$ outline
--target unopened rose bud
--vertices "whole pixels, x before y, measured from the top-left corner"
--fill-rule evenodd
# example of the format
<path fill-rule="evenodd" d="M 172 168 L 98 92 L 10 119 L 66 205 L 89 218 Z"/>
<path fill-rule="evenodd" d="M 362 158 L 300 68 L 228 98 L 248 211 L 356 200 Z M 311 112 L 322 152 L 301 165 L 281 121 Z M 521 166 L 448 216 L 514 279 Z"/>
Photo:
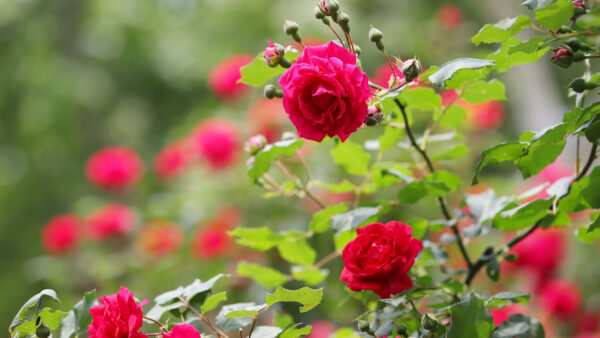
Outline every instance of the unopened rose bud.
<path fill-rule="evenodd" d="M 322 12 L 320 7 L 319 6 L 315 6 L 314 12 L 315 18 L 319 19 L 323 19 L 325 16 Z"/>
<path fill-rule="evenodd" d="M 564 41 L 564 44 L 568 46 L 573 52 L 577 51 L 581 48 L 582 44 L 580 40 L 577 38 L 574 37 Z"/>
<path fill-rule="evenodd" d="M 582 52 L 581 51 L 577 51 L 577 52 L 572 53 L 572 61 L 575 62 L 580 62 L 586 59 L 586 55 Z"/>
<path fill-rule="evenodd" d="M 343 27 L 346 26 L 349 24 L 350 19 L 349 15 L 344 12 L 339 12 L 335 20 L 345 31 L 347 30 Z"/>
<path fill-rule="evenodd" d="M 266 138 L 262 135 L 259 134 L 251 137 L 248 139 L 244 146 L 244 150 L 247 152 L 251 155 L 255 155 L 255 154 L 266 146 L 267 142 Z"/>
<path fill-rule="evenodd" d="M 568 49 L 564 48 L 559 48 L 561 49 L 556 50 L 551 59 L 552 62 L 557 65 L 564 68 L 568 68 L 572 64 L 573 60 L 573 54 Z"/>
<path fill-rule="evenodd" d="M 46 325 L 43 323 L 39 325 L 36 330 L 36 336 L 39 338 L 47 338 L 50 336 L 51 332 L 50 328 Z"/>
<path fill-rule="evenodd" d="M 282 51 L 284 47 L 273 44 L 273 42 L 269 40 L 268 42 L 269 46 L 265 48 L 265 50 L 263 54 L 263 58 L 266 64 L 270 67 L 275 67 L 279 64 L 280 60 L 283 55 Z M 277 47 L 282 47 L 280 48 Z"/>
<path fill-rule="evenodd" d="M 383 38 L 383 33 L 379 30 L 373 27 L 371 27 L 369 31 L 369 37 L 370 41 L 374 42 L 378 42 L 379 41 Z"/>
<path fill-rule="evenodd" d="M 337 13 L 339 9 L 339 4 L 337 0 L 321 0 L 319 4 L 319 7 L 324 16 L 331 16 Z"/>
<path fill-rule="evenodd" d="M 284 32 L 288 35 L 293 35 L 297 33 L 299 29 L 299 25 L 295 22 L 287 20 L 285 20 L 284 27 Z"/>
<path fill-rule="evenodd" d="M 406 335 L 408 331 L 408 329 L 406 325 L 401 323 L 399 323 L 395 325 L 396 331 L 399 335 Z"/>
<path fill-rule="evenodd" d="M 588 82 L 582 78 L 578 78 L 574 80 L 568 85 L 568 88 L 571 88 L 574 92 L 581 93 L 585 91 L 586 90 L 590 90 L 594 89 L 599 86 L 596 83 Z"/>
<path fill-rule="evenodd" d="M 355 54 L 358 56 L 360 56 L 361 52 L 361 48 L 359 46 L 355 44 L 354 47 Z"/>
<path fill-rule="evenodd" d="M 370 325 L 368 321 L 366 320 L 358 320 L 357 322 L 358 330 L 362 332 L 368 332 L 370 329 Z"/>
<path fill-rule="evenodd" d="M 281 98 L 282 96 L 283 98 L 283 91 L 280 89 L 271 84 L 269 84 L 265 86 L 264 90 L 264 94 L 265 98 L 270 99 L 277 97 Z"/>
<path fill-rule="evenodd" d="M 408 60 L 403 63 L 401 71 L 405 77 L 405 81 L 407 82 L 411 82 L 419 76 L 421 72 L 422 68 L 421 63 L 416 59 L 411 59 L 409 60 Z"/>
<path fill-rule="evenodd" d="M 574 14 L 575 18 L 578 16 L 585 14 L 586 14 L 587 10 L 585 4 L 584 5 L 583 1 L 575 1 L 573 2 L 574 10 Z"/>
<path fill-rule="evenodd" d="M 570 27 L 563 25 L 557 31 L 558 34 L 564 34 L 571 33 L 572 31 L 572 29 Z"/>
<path fill-rule="evenodd" d="M 384 116 L 381 112 L 380 108 L 376 106 L 369 106 L 368 109 L 366 118 L 364 123 L 368 126 L 374 126 L 379 124 L 383 120 Z"/>
<path fill-rule="evenodd" d="M 437 319 L 431 315 L 427 313 L 422 316 L 421 320 L 421 324 L 426 330 L 433 331 L 437 327 L 438 323 Z"/>

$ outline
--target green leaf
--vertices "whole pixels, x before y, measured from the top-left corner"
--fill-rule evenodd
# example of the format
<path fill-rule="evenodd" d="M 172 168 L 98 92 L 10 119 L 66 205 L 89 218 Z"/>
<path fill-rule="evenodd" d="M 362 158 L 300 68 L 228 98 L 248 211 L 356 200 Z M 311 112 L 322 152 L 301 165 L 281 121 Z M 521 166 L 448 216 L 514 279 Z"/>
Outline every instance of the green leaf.
<path fill-rule="evenodd" d="M 257 56 L 251 63 L 241 68 L 241 78 L 238 82 L 252 86 L 259 87 L 264 85 L 273 78 L 284 73 L 287 69 L 280 66 L 276 67 L 271 67 L 267 66 L 263 58 L 263 51 L 257 55 Z M 291 62 L 295 60 L 300 53 L 297 51 L 287 51 L 284 56 Z"/>
<path fill-rule="evenodd" d="M 589 233 L 594 231 L 600 229 L 600 216 L 599 214 L 593 222 L 589 227 L 587 231 L 585 232 Z"/>
<path fill-rule="evenodd" d="M 248 311 L 248 310 L 256 307 L 256 303 L 237 303 L 223 306 L 221 310 L 215 319 L 215 323 L 221 330 L 226 331 L 234 331 L 249 325 L 255 320 L 251 317 L 229 318 L 226 316 L 237 311 Z M 263 307 L 265 305 L 260 305 Z"/>
<path fill-rule="evenodd" d="M 429 76 L 429 80 L 434 84 L 440 87 L 444 87 L 448 84 L 446 82 L 452 79 L 457 72 L 461 71 L 466 73 L 463 77 L 472 81 L 485 76 L 482 70 L 494 66 L 494 62 L 489 60 L 466 58 L 449 61 L 441 66 L 435 73 Z M 463 81 L 458 82 L 448 86 L 450 87 L 458 87 Z"/>
<path fill-rule="evenodd" d="M 226 301 L 227 299 L 226 291 L 224 291 L 219 293 L 209 296 L 204 303 L 201 308 L 201 313 L 204 314 L 216 308 L 222 301 Z"/>
<path fill-rule="evenodd" d="M 310 231 L 317 233 L 321 233 L 326 231 L 331 228 L 332 216 L 342 213 L 346 212 L 348 210 L 348 206 L 347 202 L 342 204 L 332 205 L 324 209 L 319 211 L 314 214 L 309 226 Z"/>
<path fill-rule="evenodd" d="M 509 314 L 509 319 L 501 323 L 494 331 L 492 338 L 544 338 L 545 334 L 543 326 L 537 319 L 521 314 Z"/>
<path fill-rule="evenodd" d="M 540 8 L 543 8 L 557 0 L 525 0 L 521 5 L 527 6 L 530 10 L 534 11 Z"/>
<path fill-rule="evenodd" d="M 308 335 L 311 333 L 312 327 L 310 326 L 306 326 L 301 328 L 297 328 L 298 324 L 293 324 L 282 332 L 279 336 L 279 338 L 296 338 Z"/>
<path fill-rule="evenodd" d="M 596 7 L 590 11 L 586 14 L 582 16 L 580 16 L 577 20 L 577 25 L 583 28 L 594 28 L 600 26 L 600 7 Z"/>
<path fill-rule="evenodd" d="M 506 209 L 495 216 L 493 220 L 493 226 L 504 231 L 517 231 L 531 226 L 550 213 L 548 209 L 552 204 L 552 200 L 537 199 L 532 202 L 520 205 L 513 203 L 509 205 L 510 209 Z"/>
<path fill-rule="evenodd" d="M 492 260 L 487 263 L 486 268 L 486 272 L 488 276 L 491 280 L 496 282 L 499 280 L 500 272 L 500 265 L 497 259 L 494 257 Z"/>
<path fill-rule="evenodd" d="M 362 207 L 354 209 L 348 212 L 335 215 L 331 217 L 332 223 L 332 228 L 339 234 L 346 231 L 354 229 L 358 227 L 370 219 L 376 216 L 381 210 L 381 205 L 376 207 Z"/>
<path fill-rule="evenodd" d="M 496 194 L 493 189 L 489 189 L 484 192 L 479 194 L 465 194 L 464 199 L 472 214 L 480 225 L 492 218 L 509 204 L 513 199 L 505 196 L 499 197 Z"/>
<path fill-rule="evenodd" d="M 355 229 L 350 230 L 346 231 L 336 234 L 338 235 L 334 237 L 335 248 L 339 251 L 342 251 L 347 244 L 356 238 L 357 234 Z"/>
<path fill-rule="evenodd" d="M 237 243 L 241 245 L 250 247 L 255 250 L 261 251 L 265 251 L 275 247 L 285 240 L 285 235 L 274 233 L 267 227 L 255 228 L 243 228 L 239 227 L 229 232 L 230 235 L 236 238 Z"/>
<path fill-rule="evenodd" d="M 440 126 L 452 128 L 456 129 L 462 126 L 465 119 L 467 115 L 466 109 L 455 105 L 453 105 L 446 109 L 445 113 L 440 117 L 439 122 Z"/>
<path fill-rule="evenodd" d="M 497 71 L 502 72 L 507 70 L 514 66 L 538 61 L 545 53 L 549 51 L 549 47 L 541 44 L 546 37 L 542 36 L 540 37 L 536 37 L 526 42 L 524 42 L 514 37 L 510 38 L 503 42 L 501 48 L 495 52 L 487 56 L 487 58 L 494 61 Z"/>
<path fill-rule="evenodd" d="M 35 318 L 29 321 L 24 322 L 16 327 L 13 333 L 17 337 L 25 337 L 29 335 L 34 335 L 38 326 L 36 324 L 38 316 L 40 319 L 40 323 L 43 323 L 49 327 L 52 332 L 57 329 L 61 321 L 68 313 L 59 310 L 55 310 L 48 308 L 44 308 Z"/>
<path fill-rule="evenodd" d="M 429 110 L 436 110 L 441 108 L 441 96 L 436 93 L 432 88 L 420 87 L 413 88 L 409 88 L 401 93 L 399 97 L 402 103 L 409 107 L 428 111 Z"/>
<path fill-rule="evenodd" d="M 600 185 L 600 167 L 596 167 L 588 177 L 589 181 L 581 191 L 581 195 L 589 207 L 595 209 L 600 208 L 600 189 L 598 188 Z"/>
<path fill-rule="evenodd" d="M 335 163 L 339 165 L 345 172 L 355 175 L 367 175 L 369 171 L 368 167 L 371 159 L 371 156 L 365 152 L 362 146 L 353 143 L 349 141 L 339 143 L 331 150 L 331 154 Z"/>
<path fill-rule="evenodd" d="M 314 249 L 308 245 L 306 239 L 299 239 L 292 241 L 286 241 L 278 245 L 278 250 L 282 258 L 291 263 L 296 264 L 302 265 L 306 266 L 314 264 L 316 257 L 316 253 Z"/>
<path fill-rule="evenodd" d="M 485 301 L 485 306 L 489 308 L 497 308 L 504 305 L 508 304 L 517 303 L 521 303 L 527 305 L 530 299 L 531 294 L 526 292 L 501 292 L 492 296 Z"/>
<path fill-rule="evenodd" d="M 266 297 L 266 302 L 268 307 L 277 302 L 296 302 L 302 305 L 299 310 L 302 313 L 306 312 L 316 307 L 321 301 L 323 293 L 323 289 L 313 289 L 306 287 L 296 290 L 289 290 L 284 288 L 278 287 L 273 294 L 268 294 Z"/>
<path fill-rule="evenodd" d="M 438 171 L 427 176 L 421 180 L 414 180 L 409 182 L 406 186 L 399 190 L 398 195 L 399 200 L 405 203 L 414 203 L 426 196 L 430 195 L 436 197 L 443 196 L 456 190 L 462 182 L 459 177 L 455 174 L 444 171 Z"/>
<path fill-rule="evenodd" d="M 483 301 L 478 298 L 472 291 L 462 300 L 451 308 L 452 316 L 452 321 L 447 338 L 489 338 L 494 330 L 494 324 L 492 316 L 488 309 L 484 306 Z"/>
<path fill-rule="evenodd" d="M 331 184 L 321 185 L 330 191 L 336 193 L 341 193 L 352 192 L 356 190 L 356 186 L 353 183 L 346 179 L 345 179 L 339 183 L 335 184 Z"/>
<path fill-rule="evenodd" d="M 480 160 L 477 165 L 474 175 L 473 179 L 472 184 L 478 184 L 478 176 L 483 167 L 493 163 L 500 163 L 509 161 L 513 161 L 523 156 L 528 146 L 528 143 L 512 142 L 503 143 L 487 149 L 483 152 Z"/>
<path fill-rule="evenodd" d="M 405 134 L 404 129 L 392 126 L 386 126 L 382 135 L 379 140 L 380 148 L 380 152 L 383 152 L 392 148 L 396 146 L 398 142 L 402 140 Z"/>
<path fill-rule="evenodd" d="M 240 318 L 244 317 L 255 316 L 259 314 L 259 313 L 267 308 L 267 304 L 260 304 L 258 305 L 250 305 L 231 311 L 226 314 L 225 315 L 226 318 Z M 253 303 L 247 303 L 250 304 L 255 304 Z"/>
<path fill-rule="evenodd" d="M 313 267 L 309 267 L 293 266 L 291 272 L 292 270 L 292 275 L 295 279 L 303 282 L 310 286 L 314 286 L 323 282 L 328 275 L 329 271 L 325 269 L 317 269 Z"/>
<path fill-rule="evenodd" d="M 272 326 L 257 326 L 254 330 L 252 334 L 252 335 L 256 337 L 267 338 L 274 338 L 279 337 L 279 334 L 282 333 L 282 329 L 278 327 Z"/>
<path fill-rule="evenodd" d="M 596 115 L 590 122 L 586 127 L 584 130 L 584 133 L 587 139 L 592 143 L 598 143 L 599 140 L 600 142 L 600 115 Z"/>
<path fill-rule="evenodd" d="M 255 154 L 254 160 L 249 162 L 248 169 L 248 174 L 251 181 L 254 182 L 269 170 L 271 163 L 280 156 L 287 157 L 292 156 L 303 144 L 304 140 L 299 138 L 297 139 L 288 139 L 269 144 Z"/>
<path fill-rule="evenodd" d="M 260 284 L 268 288 L 272 288 L 280 286 L 286 283 L 287 279 L 286 275 L 283 274 L 278 271 L 273 269 L 269 267 L 264 267 L 257 264 L 251 264 L 243 261 L 238 264 L 237 272 L 239 275 L 251 278 Z"/>
<path fill-rule="evenodd" d="M 352 328 L 342 328 L 340 329 L 339 329 L 334 333 L 333 338 L 361 338 L 361 336 L 357 335 Z"/>
<path fill-rule="evenodd" d="M 22 323 L 28 321 L 30 321 L 36 318 L 40 312 L 46 308 L 56 309 L 57 306 L 61 305 L 60 300 L 59 300 L 55 291 L 50 289 L 45 289 L 40 292 L 32 297 L 22 306 L 13 319 L 9 328 L 13 329 Z"/>
<path fill-rule="evenodd" d="M 541 8 L 538 7 L 535 11 L 535 16 L 536 20 L 541 26 L 546 28 L 552 31 L 555 31 L 559 28 L 565 23 L 573 16 L 574 7 L 571 1 L 565 0 L 557 0 Z"/>
<path fill-rule="evenodd" d="M 493 25 L 487 24 L 483 27 L 480 30 L 472 39 L 472 41 L 475 45 L 479 45 L 481 43 L 488 43 L 501 42 L 531 26 L 531 20 L 526 16 L 519 14 L 519 17 L 507 18 Z"/>
<path fill-rule="evenodd" d="M 435 153 L 431 155 L 432 160 L 452 160 L 460 158 L 468 154 L 469 149 L 466 145 L 462 144 L 456 144 L 448 148 L 447 148 L 440 152 Z"/>
<path fill-rule="evenodd" d="M 424 219 L 416 218 L 407 223 L 411 226 L 413 232 L 412 237 L 420 239 L 422 239 L 425 235 L 427 231 L 428 227 L 428 221 Z"/>
<path fill-rule="evenodd" d="M 523 156 L 515 160 L 515 164 L 521 171 L 523 178 L 528 178 L 538 173 L 551 163 L 555 162 L 556 159 L 562 152 L 566 143 L 565 137 L 568 129 L 568 125 L 564 123 L 547 128 L 539 132 L 533 137 L 531 142 Z"/>
<path fill-rule="evenodd" d="M 491 80 L 493 81 L 478 81 L 471 84 L 465 88 L 461 96 L 461 98 L 470 103 L 481 103 L 486 102 L 492 100 L 506 100 L 505 91 L 505 87 L 503 83 L 496 79 Z"/>
<path fill-rule="evenodd" d="M 89 310 L 99 302 L 96 299 L 96 290 L 85 293 L 82 299 L 75 304 L 73 308 L 61 321 L 60 325 L 61 329 L 59 338 L 69 338 L 81 335 L 87 332 L 87 329 L 90 324 L 92 319 Z"/>

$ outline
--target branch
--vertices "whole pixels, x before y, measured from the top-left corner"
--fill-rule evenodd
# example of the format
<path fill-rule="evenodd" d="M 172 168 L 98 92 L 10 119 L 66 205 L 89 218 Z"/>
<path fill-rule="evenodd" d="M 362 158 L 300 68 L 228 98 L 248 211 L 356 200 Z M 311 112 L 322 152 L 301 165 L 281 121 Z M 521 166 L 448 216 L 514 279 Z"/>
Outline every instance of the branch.
<path fill-rule="evenodd" d="M 417 151 L 421 156 L 426 163 L 431 173 L 435 173 L 435 169 L 429 157 L 425 151 L 421 148 L 417 142 L 415 137 L 410 127 L 408 119 L 404 105 L 397 99 L 395 97 L 394 101 L 401 111 L 404 121 L 405 125 L 405 129 L 408 136 L 412 145 Z M 452 230 L 457 239 L 458 246 L 469 269 L 473 269 L 473 264 L 464 245 L 460 232 L 456 224 L 452 224 L 451 227 Z M 452 217 L 448 209 L 445 201 L 442 197 L 438 197 L 438 202 L 440 206 L 442 212 L 444 216 L 448 221 L 452 220 Z"/>
<path fill-rule="evenodd" d="M 180 296 L 179 297 L 179 298 L 188 309 L 195 315 L 204 323 L 216 333 L 218 338 L 225 337 L 223 338 L 228 338 L 228 336 L 223 332 L 215 326 L 210 321 L 194 308 L 191 305 L 186 299 Z"/>
<path fill-rule="evenodd" d="M 504 246 L 489 255 L 483 254 L 479 257 L 475 264 L 471 267 L 465 280 L 465 284 L 469 286 L 478 272 L 493 259 L 503 254 L 523 240 L 540 227 L 544 219 L 543 218 L 538 221 L 529 229 L 524 233 L 515 237 Z M 596 152 L 598 148 L 598 144 L 594 143 L 592 147 L 587 161 L 585 165 L 573 181 L 573 183 L 583 179 L 591 167 L 596 156 Z M 556 203 L 560 202 L 560 200 L 568 195 L 572 187 L 572 183 L 566 193 L 558 199 Z"/>

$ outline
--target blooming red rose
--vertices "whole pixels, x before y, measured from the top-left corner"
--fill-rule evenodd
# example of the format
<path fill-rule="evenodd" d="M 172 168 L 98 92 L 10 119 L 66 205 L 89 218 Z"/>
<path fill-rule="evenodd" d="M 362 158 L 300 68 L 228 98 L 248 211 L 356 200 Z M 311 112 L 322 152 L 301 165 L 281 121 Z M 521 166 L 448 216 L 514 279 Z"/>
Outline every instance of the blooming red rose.
<path fill-rule="evenodd" d="M 228 120 L 210 119 L 200 123 L 192 133 L 191 138 L 192 145 L 200 157 L 205 159 L 211 168 L 218 169 L 229 166 L 237 160 L 241 146 L 240 136 L 234 124 Z"/>
<path fill-rule="evenodd" d="M 182 243 L 183 239 L 183 233 L 176 223 L 165 220 L 153 220 L 144 224 L 144 226 L 139 231 L 137 240 L 139 245 L 144 252 L 156 257 L 164 256 L 178 249 Z"/>
<path fill-rule="evenodd" d="M 86 226 L 92 238 L 98 240 L 113 236 L 125 234 L 132 230 L 135 225 L 136 219 L 135 213 L 128 206 L 118 203 L 112 203 L 94 211 L 86 218 Z"/>
<path fill-rule="evenodd" d="M 555 279 L 546 283 L 540 288 L 539 295 L 539 303 L 542 309 L 543 309 L 551 315 L 562 320 L 569 320 L 574 319 L 578 312 L 581 304 L 581 294 L 579 287 L 566 280 Z"/>
<path fill-rule="evenodd" d="M 78 244 L 80 236 L 80 220 L 75 214 L 63 214 L 54 217 L 42 228 L 42 243 L 45 250 L 50 253 L 55 254 L 61 254 L 73 248 Z"/>
<path fill-rule="evenodd" d="M 155 171 L 161 180 L 167 180 L 177 176 L 180 172 L 184 170 L 191 160 L 191 153 L 186 140 L 181 140 L 173 143 L 161 150 L 155 159 L 154 164 Z"/>
<path fill-rule="evenodd" d="M 92 321 L 88 328 L 88 332 L 91 338 L 148 338 L 144 333 L 138 332 L 143 324 L 143 316 L 141 308 L 148 302 L 145 299 L 141 304 L 137 304 L 132 293 L 126 287 L 121 287 L 119 293 L 103 297 L 99 299 L 100 305 L 95 306 L 90 309 L 90 313 L 92 317 Z"/>
<path fill-rule="evenodd" d="M 144 165 L 135 151 L 126 147 L 114 146 L 104 148 L 92 155 L 87 162 L 86 171 L 86 175 L 92 184 L 105 189 L 112 190 L 120 190 L 131 186 L 138 182 L 142 177 L 144 173 Z"/>
<path fill-rule="evenodd" d="M 414 263 L 416 257 L 422 249 L 421 241 L 412 237 L 412 229 L 406 224 L 395 221 L 391 221 L 385 224 L 374 223 L 362 228 L 357 229 L 357 236 L 354 240 L 347 244 L 342 253 L 342 259 L 345 265 L 341 275 L 341 281 L 347 282 L 347 286 L 354 291 L 371 290 L 383 298 L 388 298 L 392 295 L 412 287 L 412 282 L 407 273 Z"/>
<path fill-rule="evenodd" d="M 217 64 L 209 75 L 209 87 L 216 95 L 222 99 L 236 99 L 250 88 L 246 85 L 238 82 L 241 77 L 241 73 L 240 68 L 248 64 L 254 60 L 254 57 L 250 55 L 234 55 Z"/>
<path fill-rule="evenodd" d="M 200 334 L 195 327 L 189 324 L 178 324 L 172 328 L 171 332 L 162 334 L 163 338 L 201 338 Z"/>
<path fill-rule="evenodd" d="M 464 14 L 461 8 L 455 5 L 451 4 L 447 4 L 439 8 L 437 13 L 437 17 L 439 24 L 443 27 L 447 29 L 454 29 L 460 26 L 464 20 Z"/>
<path fill-rule="evenodd" d="M 283 105 L 291 121 L 297 129 L 300 137 L 320 142 L 326 136 L 332 137 L 339 136 L 342 141 L 346 140 L 350 134 L 357 130 L 365 120 L 367 113 L 367 100 L 371 95 L 369 89 L 367 76 L 356 64 L 356 56 L 346 49 L 331 41 L 326 45 L 314 47 L 306 47 L 291 67 L 279 78 L 279 83 L 284 93 L 283 98 Z"/>

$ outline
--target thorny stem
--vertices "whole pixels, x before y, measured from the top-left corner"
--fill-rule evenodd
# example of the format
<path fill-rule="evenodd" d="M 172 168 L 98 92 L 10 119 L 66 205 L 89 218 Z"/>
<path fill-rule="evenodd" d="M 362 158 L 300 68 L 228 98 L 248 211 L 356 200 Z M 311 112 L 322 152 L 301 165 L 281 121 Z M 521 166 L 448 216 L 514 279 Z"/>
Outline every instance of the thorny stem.
<path fill-rule="evenodd" d="M 195 315 L 204 323 L 215 332 L 218 338 L 228 338 L 228 336 L 223 332 L 215 326 L 214 326 L 212 322 L 205 317 L 193 307 L 191 305 L 188 301 L 183 298 L 183 297 L 179 296 L 179 298 L 188 309 Z"/>
<path fill-rule="evenodd" d="M 397 72 L 396 74 L 396 69 L 390 59 L 389 56 L 385 50 L 384 48 L 382 51 L 382 52 L 388 64 L 392 71 L 394 78 L 394 82 L 396 82 L 399 78 Z"/>
<path fill-rule="evenodd" d="M 469 286 L 478 272 L 493 259 L 503 254 L 527 237 L 543 224 L 544 218 L 538 221 L 529 229 L 524 233 L 515 237 L 505 245 L 495 251 L 493 254 L 489 255 L 482 254 L 474 265 L 470 269 L 464 283 Z M 587 162 L 576 177 L 573 182 L 576 182 L 582 179 L 587 173 L 591 167 L 596 156 L 596 152 L 598 148 L 598 143 L 593 143 Z M 563 198 L 567 196 L 568 192 L 558 199 L 557 203 Z M 570 191 L 572 184 L 569 188 Z"/>
<path fill-rule="evenodd" d="M 412 145 L 417 151 L 421 156 L 426 163 L 431 173 L 435 173 L 435 169 L 430 159 L 426 152 L 419 146 L 413 133 L 410 127 L 405 107 L 399 100 L 395 98 L 394 101 L 401 111 L 404 121 L 405 125 L 405 129 L 408 136 Z M 458 245 L 462 255 L 470 270 L 473 266 L 473 264 L 464 245 L 460 232 L 456 224 L 451 224 L 451 228 L 457 240 Z M 438 197 L 438 202 L 440 206 L 442 212 L 447 221 L 451 221 L 452 217 L 446 205 L 445 201 L 442 197 Z"/>

